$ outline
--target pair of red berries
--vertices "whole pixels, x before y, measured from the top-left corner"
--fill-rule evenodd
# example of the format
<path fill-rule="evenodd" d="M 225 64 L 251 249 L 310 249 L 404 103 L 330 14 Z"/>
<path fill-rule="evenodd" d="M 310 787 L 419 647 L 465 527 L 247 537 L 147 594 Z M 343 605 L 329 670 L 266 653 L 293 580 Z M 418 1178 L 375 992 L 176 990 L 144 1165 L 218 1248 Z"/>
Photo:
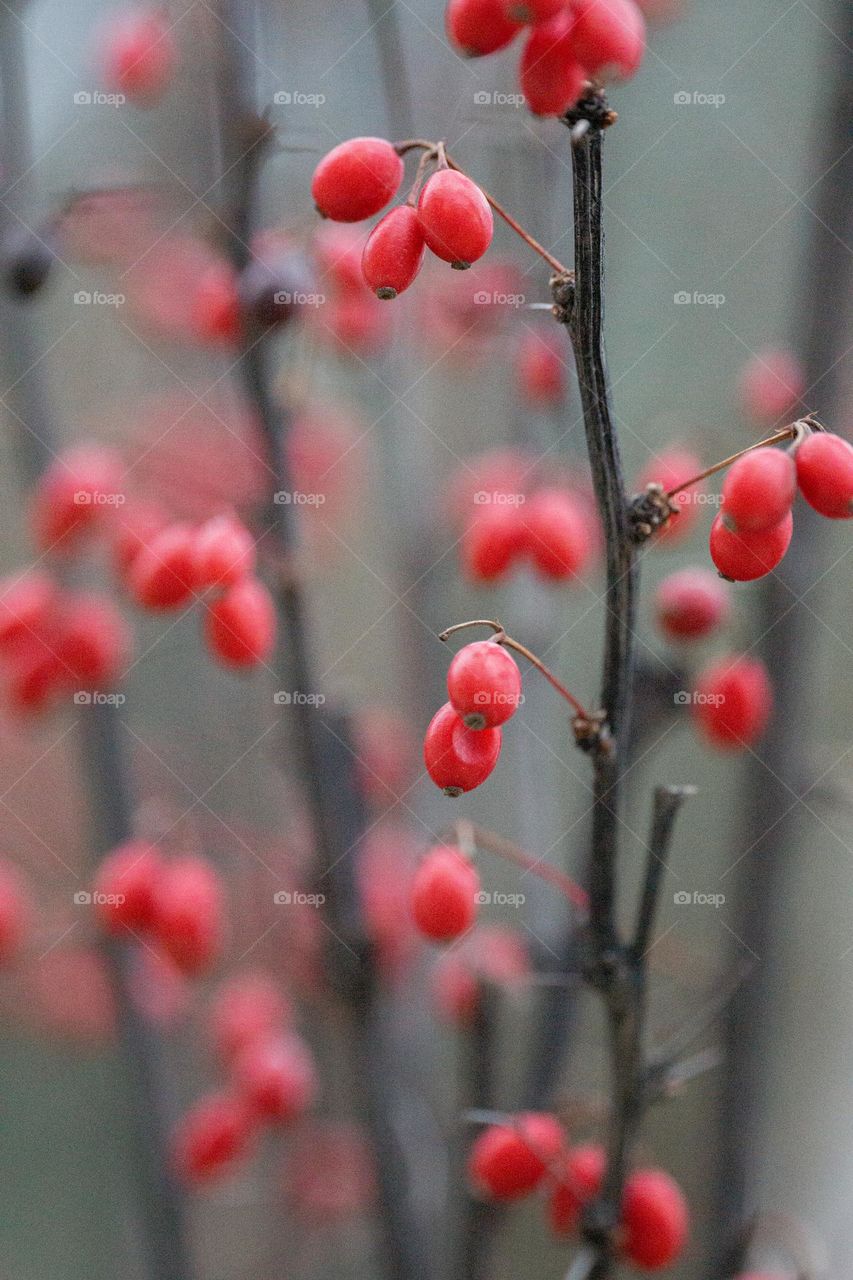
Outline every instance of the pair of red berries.
<path fill-rule="evenodd" d="M 452 168 L 441 167 L 424 182 L 415 207 L 413 199 L 390 210 L 371 231 L 363 249 L 361 268 L 365 282 L 379 298 L 390 301 L 409 287 L 420 271 L 427 248 L 457 269 L 466 269 L 486 252 L 493 235 L 492 211 L 480 188 L 465 175 Z M 351 222 L 364 220 L 381 211 L 398 192 L 404 176 L 403 160 L 390 141 L 373 137 L 359 137 L 339 145 L 326 155 L 314 171 L 312 193 L 318 212 L 334 221 Z"/>
<path fill-rule="evenodd" d="M 128 932 L 148 938 L 185 974 L 196 976 L 208 970 L 219 956 L 225 937 L 224 893 L 219 876 L 206 860 L 190 855 L 166 861 L 156 846 L 144 841 L 130 840 L 104 857 L 95 878 L 93 902 L 100 922 L 105 930 L 120 937 Z"/>
<path fill-rule="evenodd" d="M 520 62 L 520 85 L 531 111 L 538 115 L 560 116 L 580 99 L 588 81 L 630 77 L 638 70 L 645 50 L 645 20 L 634 0 L 451 0 L 446 11 L 446 27 L 451 40 L 459 51 L 469 57 L 488 55 L 508 46 L 526 25 L 532 28 L 526 39 Z"/>
<path fill-rule="evenodd" d="M 497 642 L 490 640 L 468 644 L 456 654 L 449 667 L 447 678 L 449 701 L 440 708 L 427 728 L 424 744 L 424 761 L 430 777 L 448 796 L 456 797 L 480 785 L 492 772 L 500 753 L 502 737 L 501 727 L 516 711 L 522 700 L 520 671 L 512 656 Z"/>
<path fill-rule="evenodd" d="M 748 452 L 731 465 L 722 488 L 722 508 L 710 530 L 710 554 L 721 576 L 736 581 L 750 581 L 765 575 L 780 563 L 788 548 L 793 530 L 792 506 L 797 489 L 809 505 L 827 518 L 842 519 L 853 517 L 853 446 L 836 435 L 821 431 L 811 432 L 790 452 L 769 448 Z"/>
<path fill-rule="evenodd" d="M 540 490 L 523 502 L 501 500 L 513 496 L 499 493 L 485 494 L 490 500 L 483 503 L 464 531 L 460 551 L 465 573 L 474 583 L 489 584 L 502 580 L 514 566 L 527 561 L 546 582 L 564 582 L 576 578 L 588 568 L 598 547 L 598 527 L 596 517 L 590 505 L 581 497 L 566 490 L 548 487 Z"/>

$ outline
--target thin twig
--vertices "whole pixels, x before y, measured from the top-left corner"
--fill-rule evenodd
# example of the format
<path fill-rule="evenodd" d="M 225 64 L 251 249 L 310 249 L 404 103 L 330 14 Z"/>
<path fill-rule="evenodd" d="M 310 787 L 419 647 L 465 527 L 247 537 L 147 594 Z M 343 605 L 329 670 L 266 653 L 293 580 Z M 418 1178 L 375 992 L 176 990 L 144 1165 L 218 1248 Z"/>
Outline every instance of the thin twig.
<path fill-rule="evenodd" d="M 811 415 L 807 415 L 770 436 L 747 447 L 731 455 L 671 489 L 665 492 L 668 499 L 727 468 L 740 458 L 754 451 L 793 439 L 806 427 L 811 428 L 820 424 Z"/>
<path fill-rule="evenodd" d="M 655 788 L 652 821 L 647 850 L 648 857 L 633 946 L 634 959 L 639 962 L 644 958 L 651 939 L 662 879 L 666 868 L 666 859 L 676 816 L 685 799 L 696 793 L 696 787 L 667 785 Z"/>

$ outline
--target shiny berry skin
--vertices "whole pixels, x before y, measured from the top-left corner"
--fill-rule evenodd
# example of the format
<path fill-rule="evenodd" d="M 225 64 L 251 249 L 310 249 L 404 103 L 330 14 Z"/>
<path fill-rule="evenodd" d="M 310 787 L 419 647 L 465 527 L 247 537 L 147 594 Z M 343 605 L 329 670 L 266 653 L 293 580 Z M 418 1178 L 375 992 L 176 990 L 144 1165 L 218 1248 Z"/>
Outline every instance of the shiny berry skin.
<path fill-rule="evenodd" d="M 574 55 L 591 76 L 601 79 L 617 78 L 627 79 L 639 69 L 645 49 L 645 21 L 640 10 L 632 0 L 579 0 L 575 7 L 576 17 L 572 39 Z"/>
<path fill-rule="evenodd" d="M 566 369 L 556 345 L 542 334 L 535 331 L 528 331 L 523 335 L 518 349 L 516 369 L 519 387 L 522 397 L 534 407 L 545 408 L 561 404 L 566 396 Z"/>
<path fill-rule="evenodd" d="M 365 245 L 362 260 L 362 270 L 365 282 L 381 300 L 392 300 L 409 287 L 420 271 L 425 251 L 424 238 L 417 212 L 410 205 L 401 205 L 390 210 L 372 230 Z"/>
<path fill-rule="evenodd" d="M 314 172 L 311 190 L 316 207 L 323 216 L 339 222 L 356 222 L 369 218 L 384 208 L 399 190 L 404 174 L 404 163 L 388 140 L 375 137 L 356 137 L 335 147 L 321 160 Z"/>
<path fill-rule="evenodd" d="M 794 461 L 788 452 L 770 448 L 763 448 L 744 455 L 731 465 L 722 486 L 722 518 L 728 528 L 740 532 L 757 532 L 778 524 L 790 510 L 796 493 L 796 470 Z"/>
<path fill-rule="evenodd" d="M 480 879 L 475 867 L 458 848 L 451 846 L 437 846 L 429 851 L 418 868 L 412 885 L 411 902 L 412 916 L 420 932 L 433 941 L 446 942 L 458 938 L 473 925 L 477 914 L 476 896 L 480 888 Z"/>
<path fill-rule="evenodd" d="M 754 533 L 734 532 L 726 528 L 721 514 L 716 516 L 711 527 L 709 545 L 711 557 L 720 575 L 732 581 L 752 581 L 766 575 L 780 563 L 788 549 L 793 531 L 793 517 L 790 511 L 778 524 Z"/>
<path fill-rule="evenodd" d="M 233 1067 L 233 1080 L 238 1093 L 254 1116 L 263 1121 L 282 1125 L 293 1122 L 312 1104 L 318 1092 L 318 1083 L 313 1058 L 306 1044 L 294 1033 L 288 1035 L 256 1039 L 244 1047 L 236 1057 Z"/>
<path fill-rule="evenodd" d="M 169 525 L 151 538 L 149 542 L 138 551 L 129 568 L 127 586 L 132 597 L 141 607 L 154 611 L 165 611 L 182 606 L 193 596 L 195 568 L 194 560 L 195 536 L 190 526 L 181 523 Z"/>
<path fill-rule="evenodd" d="M 472 1144 L 468 1159 L 468 1178 L 474 1190 L 487 1199 L 505 1202 L 523 1198 L 537 1187 L 550 1167 L 560 1157 L 565 1141 L 565 1135 L 558 1121 L 548 1114 L 526 1113 L 518 1116 L 512 1125 L 493 1125 L 483 1130 Z"/>
<path fill-rule="evenodd" d="M 253 666 L 266 661 L 272 653 L 276 635 L 276 615 L 274 603 L 266 587 L 256 579 L 250 578 L 229 589 L 210 606 L 204 620 L 205 636 L 212 654 L 227 666 L 237 668 Z"/>
<path fill-rule="evenodd" d="M 505 10 L 511 19 L 518 22 L 531 25 L 536 25 L 549 22 L 566 10 L 567 6 L 566 0 L 506 0 Z"/>
<path fill-rule="evenodd" d="M 625 1185 L 620 1217 L 623 1231 L 621 1250 L 635 1265 L 647 1270 L 656 1270 L 671 1265 L 683 1251 L 689 1233 L 689 1211 L 683 1193 L 675 1181 L 661 1169 L 639 1169 L 629 1175 Z"/>
<path fill-rule="evenodd" d="M 289 1003 L 279 990 L 271 977 L 260 971 L 250 971 L 235 975 L 223 983 L 213 998 L 210 1016 L 211 1033 L 217 1054 L 224 1064 L 230 1064 L 246 1048 L 257 1040 L 267 1040 L 289 1023 L 292 1013 Z"/>
<path fill-rule="evenodd" d="M 32 500 L 31 515 L 35 540 L 40 551 L 66 555 L 76 550 L 82 537 L 101 525 L 114 514 L 123 497 L 122 488 L 123 465 L 120 456 L 113 450 L 95 445 L 82 445 L 66 452 L 52 462 L 39 479 Z"/>
<path fill-rule="evenodd" d="M 586 508 L 570 494 L 557 489 L 543 489 L 534 495 L 520 512 L 526 534 L 527 551 L 537 571 L 548 580 L 564 581 L 575 577 L 586 567 L 595 548 L 595 531 Z"/>
<path fill-rule="evenodd" d="M 63 602 L 53 646 L 58 657 L 64 666 L 67 679 L 85 687 L 103 688 L 115 682 L 129 659 L 131 650 L 131 638 L 130 631 L 122 615 L 109 599 L 92 593 L 78 595 Z"/>
<path fill-rule="evenodd" d="M 95 876 L 93 904 L 100 923 L 108 933 L 121 934 L 125 929 L 136 933 L 148 931 L 154 923 L 156 895 L 164 863 L 157 847 L 144 841 L 131 840 L 115 848 L 103 858 Z"/>
<path fill-rule="evenodd" d="M 209 863 L 197 857 L 188 855 L 165 865 L 157 881 L 152 923 L 153 933 L 162 948 L 181 971 L 191 975 L 202 973 L 211 967 L 221 950 L 224 932 L 224 907 L 222 886 L 218 875 Z"/>
<path fill-rule="evenodd" d="M 208 520 L 195 534 L 193 552 L 195 589 L 200 591 L 214 587 L 228 587 L 236 584 L 252 574 L 255 566 L 256 550 L 253 536 L 235 516 L 221 515 Z"/>
<path fill-rule="evenodd" d="M 806 437 L 796 449 L 795 458 L 797 481 L 802 497 L 820 514 L 833 519 L 846 519 L 853 516 L 853 446 L 843 438 L 827 432 L 814 432 Z"/>
<path fill-rule="evenodd" d="M 753 744 L 761 736 L 773 707 L 773 689 L 767 672 L 762 662 L 744 655 L 730 655 L 711 664 L 700 673 L 696 682 L 696 693 L 691 708 L 693 717 L 706 741 L 711 745 L 723 750 L 738 750 Z"/>
<path fill-rule="evenodd" d="M 657 590 L 654 601 L 655 619 L 659 629 L 668 639 L 680 641 L 700 639 L 714 632 L 724 623 L 730 612 L 729 593 L 717 575 L 706 569 L 697 567 L 683 570 L 670 575 L 662 581 Z"/>
<path fill-rule="evenodd" d="M 459 650 L 452 660 L 447 674 L 447 685 L 450 702 L 469 728 L 478 730 L 503 724 L 515 713 L 521 700 L 521 676 L 516 661 L 506 649 L 492 641 L 476 641 Z"/>
<path fill-rule="evenodd" d="M 451 42 L 458 52 L 467 57 L 477 57 L 494 53 L 510 44 L 520 29 L 520 23 L 506 16 L 506 6 L 503 0 L 449 0 L 445 15 L 445 26 Z"/>
<path fill-rule="evenodd" d="M 575 56 L 573 38 L 575 20 L 572 14 L 564 11 L 551 21 L 534 28 L 524 45 L 519 70 L 520 86 L 532 113 L 542 116 L 559 116 L 579 99 L 589 75 Z"/>
<path fill-rule="evenodd" d="M 189 1184 L 203 1183 L 221 1176 L 247 1153 L 251 1129 L 251 1120 L 245 1104 L 229 1092 L 223 1091 L 204 1096 L 182 1117 L 172 1137 L 172 1158 L 174 1167 L 181 1180 Z"/>
<path fill-rule="evenodd" d="M 600 1192 L 606 1167 L 606 1152 L 600 1144 L 590 1144 L 570 1148 L 565 1158 L 560 1181 L 556 1183 L 550 1197 L 548 1212 L 549 1223 L 554 1234 L 559 1237 L 568 1236 L 579 1228 L 583 1207 Z"/>
<path fill-rule="evenodd" d="M 32 646 L 33 639 L 43 633 L 54 621 L 59 598 L 57 587 L 49 576 L 34 570 L 11 574 L 0 581 L 0 653 L 6 654 L 24 651 Z"/>
<path fill-rule="evenodd" d="M 486 252 L 491 242 L 494 228 L 491 208 L 479 187 L 466 176 L 453 170 L 447 169 L 436 172 L 425 183 L 418 201 L 418 215 L 425 242 L 434 254 L 457 269 L 466 269 Z"/>
<path fill-rule="evenodd" d="M 505 576 L 514 563 L 524 554 L 527 544 L 526 530 L 518 507 L 496 503 L 490 503 L 482 506 L 473 520 L 467 526 L 463 535 L 460 548 L 463 567 L 467 577 L 473 582 L 484 584 L 496 582 Z"/>
<path fill-rule="evenodd" d="M 747 415 L 760 424 L 769 426 L 785 414 L 794 414 L 797 402 L 801 400 L 805 390 L 805 376 L 800 362 L 791 352 L 781 349 L 768 348 L 760 351 L 747 362 L 742 371 L 740 381 L 740 400 Z"/>
<path fill-rule="evenodd" d="M 30 929 L 33 914 L 31 902 L 21 877 L 13 866 L 0 862 L 0 966 L 12 963 L 19 955 L 26 942 Z"/>
<path fill-rule="evenodd" d="M 497 761 L 501 747 L 501 728 L 474 730 L 468 729 L 449 702 L 441 707 L 428 726 L 424 742 L 424 759 L 427 771 L 433 782 L 449 796 L 456 797 L 479 786 L 491 773 Z"/>
<path fill-rule="evenodd" d="M 111 91 L 123 94 L 138 106 L 152 106 L 160 99 L 173 81 L 178 61 L 177 49 L 169 24 L 161 11 L 153 10 L 119 15 L 103 32 L 101 42 L 101 60 L 105 84 Z"/>

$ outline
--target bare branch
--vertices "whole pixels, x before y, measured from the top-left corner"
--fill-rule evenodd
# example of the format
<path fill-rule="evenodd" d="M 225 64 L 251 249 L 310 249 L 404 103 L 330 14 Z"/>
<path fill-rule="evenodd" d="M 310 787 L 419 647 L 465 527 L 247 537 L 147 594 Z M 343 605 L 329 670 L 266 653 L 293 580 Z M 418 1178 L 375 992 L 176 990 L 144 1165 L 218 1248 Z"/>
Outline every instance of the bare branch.
<path fill-rule="evenodd" d="M 647 849 L 648 860 L 638 915 L 633 947 L 634 956 L 638 962 L 643 959 L 650 944 L 663 876 L 667 865 L 666 860 L 676 816 L 685 799 L 697 793 L 694 786 L 657 786 L 654 795 L 652 822 Z"/>

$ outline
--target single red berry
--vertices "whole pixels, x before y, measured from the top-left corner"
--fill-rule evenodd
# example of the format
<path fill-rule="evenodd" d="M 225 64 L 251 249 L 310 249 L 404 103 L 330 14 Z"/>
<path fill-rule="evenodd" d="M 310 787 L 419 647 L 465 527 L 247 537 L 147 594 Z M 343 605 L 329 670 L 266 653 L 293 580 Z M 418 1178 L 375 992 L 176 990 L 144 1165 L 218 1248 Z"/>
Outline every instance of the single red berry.
<path fill-rule="evenodd" d="M 222 946 L 224 931 L 224 910 L 222 886 L 218 875 L 210 864 L 202 859 L 188 855 L 165 865 L 157 880 L 152 926 L 155 936 L 165 952 L 183 972 L 194 975 L 209 969 L 217 957 Z"/>
<path fill-rule="evenodd" d="M 481 506 L 475 518 L 467 525 L 461 541 L 461 559 L 466 576 L 475 583 L 490 583 L 500 580 L 523 554 L 527 544 L 526 532 L 519 507 L 492 502 Z"/>
<path fill-rule="evenodd" d="M 30 930 L 33 913 L 31 901 L 22 878 L 14 867 L 5 863 L 0 863 L 0 967 L 9 964 L 19 956 Z"/>
<path fill-rule="evenodd" d="M 100 923 L 109 933 L 120 934 L 126 929 L 135 932 L 147 932 L 154 923 L 156 897 L 164 863 L 157 847 L 145 841 L 131 840 L 115 848 L 103 858 L 95 876 L 93 902 Z"/>
<path fill-rule="evenodd" d="M 372 230 L 365 245 L 362 260 L 362 270 L 365 281 L 381 300 L 392 300 L 409 287 L 420 271 L 425 251 L 424 237 L 416 210 L 408 205 L 400 205 L 389 211 Z"/>
<path fill-rule="evenodd" d="M 616 78 L 625 79 L 633 75 L 639 68 L 645 51 L 645 22 L 642 13 L 633 0 L 577 0 L 575 7 L 576 19 L 572 38 L 574 55 L 590 74 L 600 79 Z"/>
<path fill-rule="evenodd" d="M 578 101 L 589 75 L 575 55 L 573 39 L 575 20 L 573 13 L 565 10 L 549 22 L 534 28 L 524 45 L 519 69 L 520 85 L 530 110 L 539 116 L 559 116 Z"/>
<path fill-rule="evenodd" d="M 0 653 L 9 654 L 18 653 L 30 649 L 34 639 L 53 627 L 59 598 L 57 586 L 48 575 L 32 570 L 10 574 L 0 581 Z"/>
<path fill-rule="evenodd" d="M 744 366 L 740 381 L 740 397 L 745 411 L 750 418 L 763 425 L 769 425 L 784 415 L 793 412 L 797 402 L 801 400 L 805 390 L 805 379 L 803 369 L 798 359 L 791 352 L 781 349 L 770 348 L 757 352 Z"/>
<path fill-rule="evenodd" d="M 209 520 L 197 530 L 194 541 L 195 590 L 203 590 L 214 587 L 232 587 L 252 574 L 255 566 L 256 550 L 253 536 L 236 517 L 229 515 L 220 515 Z"/>
<path fill-rule="evenodd" d="M 518 350 L 516 369 L 521 396 L 534 407 L 549 407 L 563 403 L 566 391 L 566 367 L 555 343 L 537 331 L 527 331 L 522 337 Z"/>
<path fill-rule="evenodd" d="M 4 696 L 12 710 L 24 714 L 38 714 L 50 708 L 67 688 L 67 672 L 54 651 L 50 637 L 47 641 L 41 636 L 32 637 L 26 649 L 22 648 L 6 656 L 9 667 L 6 673 Z"/>
<path fill-rule="evenodd" d="M 178 61 L 177 48 L 169 25 L 162 11 L 153 9 L 121 14 L 104 29 L 101 40 L 101 57 L 104 81 L 110 91 L 122 94 L 139 106 L 153 106 L 163 95 L 174 79 Z"/>
<path fill-rule="evenodd" d="M 525 1113 L 516 1117 L 513 1124 L 490 1126 L 482 1131 L 473 1143 L 468 1159 L 468 1174 L 472 1187 L 485 1198 L 500 1201 L 511 1201 L 526 1196 L 537 1187 L 563 1150 L 565 1135 L 560 1123 L 551 1114 Z"/>
<path fill-rule="evenodd" d="M 257 1040 L 266 1040 L 289 1023 L 292 1016 L 292 1008 L 270 976 L 261 971 L 248 971 L 236 975 L 225 981 L 215 994 L 211 1007 L 210 1020 L 211 1032 L 216 1052 L 225 1065 L 231 1064 L 240 1052 Z"/>
<path fill-rule="evenodd" d="M 731 465 L 722 487 L 722 520 L 730 530 L 741 532 L 758 532 L 778 524 L 790 510 L 796 493 L 796 470 L 794 461 L 788 452 L 769 448 L 763 448 L 744 455 Z M 853 467 L 853 450 L 851 450 L 851 464 Z"/>
<path fill-rule="evenodd" d="M 520 29 L 520 23 L 506 16 L 506 6 L 504 0 L 449 0 L 445 15 L 446 29 L 452 44 L 463 56 L 476 57 L 491 54 L 509 45 Z"/>
<path fill-rule="evenodd" d="M 234 345 L 238 341 L 241 331 L 240 301 L 237 277 L 230 265 L 223 262 L 214 262 L 201 275 L 197 283 L 191 304 L 191 326 L 196 339 L 203 343 Z"/>
<path fill-rule="evenodd" d="M 771 713 L 773 702 L 773 689 L 764 664 L 745 655 L 731 655 L 713 662 L 698 675 L 691 711 L 705 739 L 713 746 L 726 750 L 737 750 L 752 744 L 761 736 Z"/>
<path fill-rule="evenodd" d="M 701 472 L 704 466 L 698 456 L 688 449 L 675 445 L 653 458 L 643 469 L 635 482 L 635 491 L 642 493 L 649 484 L 660 484 L 664 491 L 668 492 Z M 654 534 L 657 541 L 665 540 L 670 544 L 681 539 L 690 532 L 702 511 L 703 485 L 699 483 L 675 495 L 674 500 L 679 512 Z"/>
<path fill-rule="evenodd" d="M 252 1040 L 240 1051 L 234 1062 L 234 1082 L 239 1094 L 245 1101 L 252 1114 L 262 1121 L 283 1124 L 291 1123 L 311 1105 L 318 1092 L 317 1075 L 312 1055 L 303 1040 L 294 1033 Z"/>
<path fill-rule="evenodd" d="M 82 537 L 103 523 L 123 503 L 122 480 L 123 468 L 120 456 L 111 449 L 89 444 L 70 449 L 53 461 L 40 478 L 33 495 L 31 513 L 35 541 L 40 551 L 67 555 L 77 548 Z"/>
<path fill-rule="evenodd" d="M 84 686 L 102 688 L 115 682 L 130 657 L 131 645 L 130 631 L 122 615 L 108 598 L 91 593 L 68 598 L 61 608 L 54 645 L 57 656 L 64 665 L 67 679 Z"/>
<path fill-rule="evenodd" d="M 512 655 L 500 645 L 490 641 L 479 641 L 467 645 L 454 656 L 448 670 L 447 685 L 450 702 L 469 728 L 478 730 L 503 724 L 515 713 L 522 699 L 520 671 Z"/>
<path fill-rule="evenodd" d="M 596 545 L 595 530 L 586 507 L 568 493 L 557 489 L 543 489 L 536 493 L 520 512 L 525 527 L 527 549 L 535 567 L 548 580 L 563 581 L 579 575 L 588 564 Z"/>
<path fill-rule="evenodd" d="M 205 636 L 211 652 L 227 666 L 240 668 L 265 662 L 270 656 L 274 647 L 276 632 L 276 616 L 274 604 L 267 588 L 256 579 L 249 578 L 226 591 L 220 598 L 211 604 L 205 618 Z"/>
<path fill-rule="evenodd" d="M 404 176 L 404 163 L 388 140 L 375 137 L 357 137 L 335 147 L 321 160 L 314 172 L 311 190 L 316 207 L 323 216 L 339 222 L 357 222 L 368 218 L 379 212 L 397 194 Z"/>
<path fill-rule="evenodd" d="M 417 211 L 426 244 L 434 254 L 457 269 L 467 269 L 485 253 L 491 242 L 494 228 L 491 208 L 479 187 L 465 175 L 449 169 L 435 172 L 426 182 L 420 194 Z"/>
<path fill-rule="evenodd" d="M 797 448 L 795 455 L 797 480 L 802 497 L 819 513 L 832 519 L 845 519 L 853 516 L 853 446 L 843 438 L 827 432 L 814 432 L 806 437 Z"/>
<path fill-rule="evenodd" d="M 169 525 L 151 538 L 138 552 L 131 563 L 128 575 L 128 588 L 133 598 L 141 607 L 156 611 L 170 610 L 185 604 L 193 595 L 195 567 L 194 558 L 195 536 L 191 526 L 181 523 Z"/>
<path fill-rule="evenodd" d="M 411 904 L 414 921 L 421 932 L 433 941 L 444 942 L 458 938 L 473 925 L 477 914 L 476 896 L 480 887 L 479 875 L 470 860 L 455 846 L 437 846 L 428 852 L 418 868 L 412 886 Z"/>
<path fill-rule="evenodd" d="M 600 1144 L 590 1144 L 570 1148 L 566 1156 L 559 1180 L 555 1185 L 549 1201 L 549 1223 L 554 1234 L 561 1237 L 571 1235 L 579 1228 L 583 1207 L 598 1195 L 601 1189 L 606 1167 L 606 1152 Z"/>
<path fill-rule="evenodd" d="M 505 10 L 510 19 L 520 23 L 535 25 L 550 22 L 569 7 L 569 0 L 505 0 Z"/>
<path fill-rule="evenodd" d="M 686 1243 L 689 1229 L 689 1212 L 685 1198 L 678 1184 L 664 1171 L 656 1169 L 641 1169 L 630 1174 L 626 1182 L 621 1209 L 621 1223 L 624 1233 L 620 1248 L 634 1264 L 648 1270 L 656 1270 L 671 1265 L 680 1255 Z"/>
<path fill-rule="evenodd" d="M 721 626 L 729 614 L 730 604 L 728 592 L 718 576 L 703 568 L 689 568 L 670 575 L 662 581 L 655 595 L 655 616 L 659 629 L 667 638 L 677 640 L 692 640 L 707 636 Z"/>
<path fill-rule="evenodd" d="M 793 514 L 789 511 L 778 524 L 756 532 L 734 532 L 726 527 L 721 514 L 716 515 L 711 527 L 709 545 L 711 557 L 720 575 L 732 581 L 751 581 L 766 575 L 780 563 L 788 549 L 793 531 Z"/>
<path fill-rule="evenodd" d="M 497 761 L 501 746 L 501 728 L 469 730 L 448 701 L 441 707 L 428 726 L 424 742 L 424 761 L 430 777 L 448 796 L 455 797 L 480 785 L 491 773 Z"/>
<path fill-rule="evenodd" d="M 209 1094 L 199 1099 L 180 1121 L 172 1138 L 172 1159 L 176 1171 L 183 1181 L 192 1184 L 210 1181 L 222 1175 L 248 1152 L 251 1129 L 251 1120 L 245 1104 L 230 1093 L 222 1091 Z"/>

